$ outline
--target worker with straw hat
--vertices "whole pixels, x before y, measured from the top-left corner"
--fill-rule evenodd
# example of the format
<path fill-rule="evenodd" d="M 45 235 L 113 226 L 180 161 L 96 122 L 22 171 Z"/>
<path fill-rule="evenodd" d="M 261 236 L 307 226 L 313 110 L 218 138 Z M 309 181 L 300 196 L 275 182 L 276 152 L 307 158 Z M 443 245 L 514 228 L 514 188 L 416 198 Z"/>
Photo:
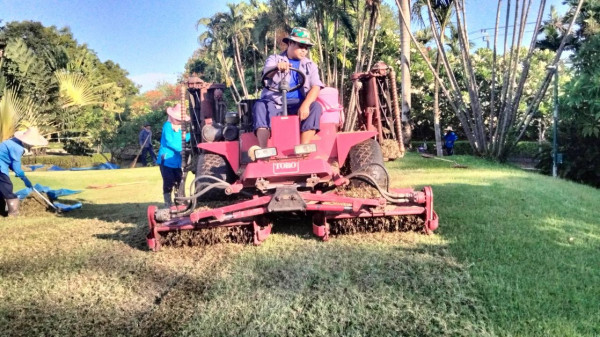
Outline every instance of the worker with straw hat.
<path fill-rule="evenodd" d="M 446 150 L 448 156 L 452 156 L 454 153 L 454 144 L 458 137 L 451 126 L 449 126 L 445 129 L 446 133 L 443 138 L 445 139 L 444 147 Z"/>
<path fill-rule="evenodd" d="M 48 141 L 41 135 L 36 127 L 31 127 L 24 131 L 17 131 L 12 138 L 6 140 L 0 144 L 0 211 L 2 215 L 15 216 L 19 215 L 19 199 L 13 192 L 13 186 L 9 176 L 9 170 L 12 170 L 16 176 L 22 179 L 27 188 L 33 188 L 32 184 L 25 174 L 21 167 L 21 159 L 26 149 L 36 146 L 44 146 L 48 145 Z M 8 213 L 5 212 L 8 206 Z"/>
<path fill-rule="evenodd" d="M 163 125 L 160 146 L 157 163 L 160 167 L 161 175 L 163 179 L 163 195 L 166 208 L 172 206 L 172 193 L 173 189 L 177 190 L 182 177 L 181 160 L 182 142 L 181 129 L 182 119 L 189 122 L 190 118 L 189 115 L 183 111 L 181 105 L 177 104 L 176 106 L 167 108 L 167 113 L 168 119 Z M 189 141 L 189 133 L 186 133 L 186 141 Z"/>

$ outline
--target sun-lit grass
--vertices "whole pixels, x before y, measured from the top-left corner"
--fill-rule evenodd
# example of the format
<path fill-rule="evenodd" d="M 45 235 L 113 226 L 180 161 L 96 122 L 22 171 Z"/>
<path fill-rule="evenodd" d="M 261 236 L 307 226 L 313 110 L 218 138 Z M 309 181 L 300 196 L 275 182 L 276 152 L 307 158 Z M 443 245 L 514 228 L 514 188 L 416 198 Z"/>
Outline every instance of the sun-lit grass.
<path fill-rule="evenodd" d="M 59 216 L 50 213 L 16 219 L 0 219 L 0 335 L 87 335 L 300 336 L 422 336 L 459 335 L 592 336 L 600 334 L 600 211 L 600 194 L 598 190 L 466 156 L 452 157 L 468 169 L 453 168 L 450 163 L 409 154 L 405 160 L 387 163 L 395 187 L 433 185 L 436 210 L 440 216 L 440 227 L 433 237 L 412 233 L 382 233 L 337 237 L 325 243 L 315 240 L 306 221 L 280 220 L 270 238 L 260 247 L 226 244 L 204 247 L 166 248 L 155 254 L 145 249 L 146 207 L 161 202 L 161 180 L 157 167 L 113 171 L 29 172 L 30 180 L 49 186 L 85 190 L 69 199 L 83 201 L 83 209 Z M 116 184 L 105 189 L 85 189 L 90 185 Z M 21 180 L 14 180 L 16 188 L 22 188 Z"/>

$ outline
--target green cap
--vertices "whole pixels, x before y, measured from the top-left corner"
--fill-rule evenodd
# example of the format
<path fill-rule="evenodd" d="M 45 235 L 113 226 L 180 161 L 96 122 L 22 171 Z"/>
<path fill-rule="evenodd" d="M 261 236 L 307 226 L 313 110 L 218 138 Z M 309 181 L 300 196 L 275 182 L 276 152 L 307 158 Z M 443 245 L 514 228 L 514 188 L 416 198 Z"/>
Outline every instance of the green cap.
<path fill-rule="evenodd" d="M 310 38 L 310 33 L 307 28 L 299 27 L 294 27 L 291 32 L 289 36 L 284 38 L 282 42 L 289 44 L 290 40 L 295 42 L 312 46 L 314 45 Z"/>

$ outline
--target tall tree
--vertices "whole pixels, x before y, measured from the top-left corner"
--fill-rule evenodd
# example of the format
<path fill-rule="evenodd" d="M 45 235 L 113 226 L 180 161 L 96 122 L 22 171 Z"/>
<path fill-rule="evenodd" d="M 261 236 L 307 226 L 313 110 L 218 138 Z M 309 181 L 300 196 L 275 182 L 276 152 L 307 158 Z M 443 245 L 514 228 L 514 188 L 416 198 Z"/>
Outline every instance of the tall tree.
<path fill-rule="evenodd" d="M 460 84 L 456 77 L 457 72 L 451 67 L 445 50 L 441 47 L 439 35 L 435 36 L 436 45 L 441 52 L 445 73 L 449 80 L 450 90 L 444 84 L 421 46 L 417 46 L 420 53 L 426 61 L 460 121 L 464 132 L 475 154 L 503 159 L 522 137 L 530 123 L 548 87 L 552 73 L 550 69 L 531 102 L 527 101 L 527 108 L 520 110 L 525 83 L 529 75 L 535 44 L 535 35 L 531 40 L 527 55 L 521 59 L 520 48 L 532 0 L 517 1 L 513 16 L 513 35 L 510 48 L 504 48 L 504 55 L 508 58 L 505 64 L 503 85 L 498 104 L 490 106 L 490 113 L 486 115 L 481 102 L 480 89 L 473 66 L 473 58 L 467 36 L 466 13 L 464 0 L 455 0 L 453 4 L 455 9 L 455 17 L 460 45 L 459 59 L 463 76 L 462 80 L 468 96 L 464 97 Z M 546 2 L 542 0 L 538 9 L 535 31 L 539 29 Z M 565 43 L 564 37 L 552 63 L 557 64 Z M 433 21 L 433 8 L 431 0 L 427 0 L 429 19 Z M 575 19 L 584 0 L 580 0 L 574 11 Z M 497 118 L 497 123 L 486 123 L 486 118 L 493 120 Z M 408 14 L 401 10 L 401 16 L 407 18 Z M 507 10 L 507 22 L 512 11 Z M 567 31 L 574 25 L 572 20 Z M 411 35 L 412 40 L 416 44 L 416 39 Z M 500 5 L 496 16 L 499 17 Z M 505 33 L 505 45 L 507 39 Z"/>
<path fill-rule="evenodd" d="M 400 20 L 403 21 L 400 25 L 401 41 L 400 46 L 401 68 L 401 73 L 402 79 L 401 83 L 402 101 L 401 107 L 402 113 L 403 139 L 406 147 L 410 149 L 410 143 L 412 139 L 412 128 L 410 116 L 411 110 L 411 89 L 410 66 L 410 18 L 400 16 Z M 404 13 L 410 13 L 410 0 L 395 0 L 400 10 Z"/>
<path fill-rule="evenodd" d="M 74 128 L 88 134 L 92 134 L 97 130 L 110 128 L 115 123 L 115 114 L 124 111 L 127 104 L 126 97 L 136 93 L 138 88 L 126 77 L 128 73 L 111 61 L 102 64 L 94 52 L 76 42 L 68 28 L 44 27 L 40 22 L 10 22 L 0 28 L 0 39 L 6 42 L 0 67 L 0 82 L 4 88 L 1 92 L 4 112 L 9 107 L 29 106 L 26 102 L 35 102 L 32 112 L 30 108 L 20 109 L 19 114 L 10 114 L 15 117 L 14 125 L 36 123 L 44 132 L 53 131 L 58 132 Z M 37 117 L 31 119 L 32 114 Z"/>
<path fill-rule="evenodd" d="M 435 22 L 430 21 L 430 31 L 437 28 L 440 39 L 440 44 L 443 48 L 445 44 L 446 29 L 449 25 L 452 14 L 452 0 L 446 0 L 444 1 L 437 1 L 434 5 L 433 11 Z M 440 106 L 439 99 L 440 91 L 439 84 L 436 80 L 434 83 L 434 92 L 433 113 L 435 140 L 437 156 L 443 156 L 442 143 L 442 132 L 440 124 Z M 427 4 L 427 0 L 418 0 L 414 2 L 412 9 L 412 17 L 416 18 L 419 23 L 423 23 L 424 21 L 422 14 Z M 441 58 L 442 56 L 440 51 L 438 50 L 436 58 L 435 71 L 439 73 L 442 61 Z M 431 38 L 433 38 L 433 34 L 431 34 Z"/>
<path fill-rule="evenodd" d="M 538 40 L 536 43 L 536 47 L 540 49 L 548 49 L 554 51 L 558 50 L 561 41 L 564 34 L 566 33 L 567 25 L 564 20 L 565 19 L 562 15 L 561 17 L 556 10 L 555 6 L 550 6 L 550 12 L 549 19 L 545 21 L 537 33 L 543 35 L 543 39 Z"/>

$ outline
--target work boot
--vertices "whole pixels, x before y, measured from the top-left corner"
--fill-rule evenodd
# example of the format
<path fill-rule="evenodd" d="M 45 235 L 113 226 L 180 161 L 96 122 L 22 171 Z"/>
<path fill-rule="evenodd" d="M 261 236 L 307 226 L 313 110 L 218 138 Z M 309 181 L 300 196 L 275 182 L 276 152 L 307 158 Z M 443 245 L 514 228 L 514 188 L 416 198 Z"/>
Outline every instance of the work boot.
<path fill-rule="evenodd" d="M 7 212 L 6 207 L 6 203 L 4 198 L 0 198 L 0 216 L 6 217 L 8 215 Z"/>
<path fill-rule="evenodd" d="M 19 214 L 19 199 L 7 199 L 6 201 L 8 208 L 8 216 L 18 216 Z"/>
<path fill-rule="evenodd" d="M 165 193 L 163 194 L 165 206 L 166 208 L 170 208 L 172 204 L 171 193 Z"/>
<path fill-rule="evenodd" d="M 260 128 L 256 130 L 257 139 L 258 141 L 258 145 L 262 148 L 266 148 L 268 143 L 268 139 L 270 138 L 271 133 L 269 129 L 265 128 Z"/>

